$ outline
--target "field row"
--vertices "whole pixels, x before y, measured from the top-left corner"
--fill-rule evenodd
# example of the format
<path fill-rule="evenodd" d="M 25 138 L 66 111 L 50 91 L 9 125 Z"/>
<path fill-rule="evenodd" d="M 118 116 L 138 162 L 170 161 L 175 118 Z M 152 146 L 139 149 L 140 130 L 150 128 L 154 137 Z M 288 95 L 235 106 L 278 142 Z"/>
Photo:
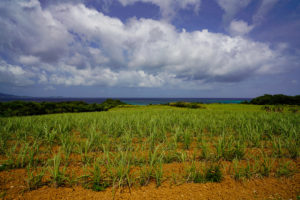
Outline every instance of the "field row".
<path fill-rule="evenodd" d="M 299 113 L 279 113 L 262 111 L 259 106 L 242 105 L 247 111 L 237 109 L 227 110 L 221 104 L 219 110 L 214 109 L 219 105 L 214 105 L 205 109 L 196 109 L 176 108 L 161 106 L 118 108 L 108 112 L 71 114 L 5 118 L 0 119 L 0 169 L 6 171 L 24 167 L 27 171 L 27 176 L 23 178 L 29 190 L 36 189 L 43 185 L 47 185 L 56 187 L 63 186 L 81 185 L 96 191 L 101 191 L 108 187 L 116 188 L 131 187 L 138 185 L 146 185 L 154 181 L 158 188 L 163 182 L 178 184 L 188 182 L 201 183 L 222 181 L 224 177 L 229 175 L 237 180 L 271 176 L 276 177 L 286 176 L 290 177 L 299 172 L 300 120 Z"/>

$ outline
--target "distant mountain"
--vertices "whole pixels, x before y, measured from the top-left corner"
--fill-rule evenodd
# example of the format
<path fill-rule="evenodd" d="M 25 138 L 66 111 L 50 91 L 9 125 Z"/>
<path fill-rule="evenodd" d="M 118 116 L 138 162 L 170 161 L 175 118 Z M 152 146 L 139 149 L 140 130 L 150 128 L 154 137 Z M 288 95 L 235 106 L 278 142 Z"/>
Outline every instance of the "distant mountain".
<path fill-rule="evenodd" d="M 8 94 L 0 93 L 0 98 L 5 98 L 8 97 L 6 98 L 19 97 L 17 96 Z"/>
<path fill-rule="evenodd" d="M 0 97 L 1 99 L 12 98 L 29 98 L 31 97 L 25 96 L 19 96 L 8 94 L 0 93 Z"/>

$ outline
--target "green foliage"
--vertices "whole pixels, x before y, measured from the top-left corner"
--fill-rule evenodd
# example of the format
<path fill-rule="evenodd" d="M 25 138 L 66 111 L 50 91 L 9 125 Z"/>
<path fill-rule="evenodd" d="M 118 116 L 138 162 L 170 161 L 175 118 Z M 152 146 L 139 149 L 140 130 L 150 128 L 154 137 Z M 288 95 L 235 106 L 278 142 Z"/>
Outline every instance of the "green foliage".
<path fill-rule="evenodd" d="M 300 105 L 300 95 L 294 96 L 288 96 L 280 94 L 274 95 L 265 94 L 264 96 L 257 97 L 251 100 L 250 103 L 250 104 L 265 105 L 276 105 L 280 104 L 293 105 Z"/>
<path fill-rule="evenodd" d="M 5 149 L 7 148 L 7 144 L 5 143 L 8 142 L 4 140 L 6 139 L 1 137 L 0 140 L 0 155 L 4 155 L 5 153 Z"/>
<path fill-rule="evenodd" d="M 273 151 L 274 156 L 279 157 L 279 158 L 283 156 L 284 152 L 283 151 L 283 146 L 280 138 L 276 138 L 274 137 L 272 141 Z"/>
<path fill-rule="evenodd" d="M 244 168 L 244 166 L 240 164 L 239 160 L 235 159 L 233 161 L 233 165 L 234 175 L 233 175 L 236 180 L 238 180 L 246 178 L 248 179 L 252 177 L 256 172 L 256 167 L 254 164 L 254 166 L 250 164 L 250 162 L 249 160 Z"/>
<path fill-rule="evenodd" d="M 8 168 L 6 164 L 0 164 L 0 172 L 6 170 Z"/>
<path fill-rule="evenodd" d="M 168 106 L 154 106 L 120 107 L 107 112 L 101 112 L 70 114 L 59 114 L 35 116 L 0 118 L 0 148 L 1 152 L 0 171 L 12 168 L 31 168 L 28 172 L 28 188 L 34 189 L 43 184 L 51 184 L 57 187 L 71 184 L 71 179 L 94 191 L 101 191 L 111 186 L 115 189 L 126 187 L 130 188 L 136 183 L 146 185 L 152 182 L 158 187 L 166 180 L 173 178 L 176 184 L 182 182 L 183 176 L 188 182 L 201 183 L 210 181 L 217 182 L 222 180 L 223 172 L 217 162 L 223 163 L 226 168 L 234 161 L 231 175 L 238 179 L 268 176 L 290 176 L 294 173 L 292 165 L 299 156 L 300 134 L 300 119 L 298 113 L 282 112 L 273 112 L 267 113 L 261 110 L 261 106 L 251 105 L 223 105 L 209 104 L 205 110 L 184 108 L 180 109 Z M 71 178 L 70 172 L 65 169 L 69 166 L 84 166 L 84 179 Z M 165 163 L 174 163 L 170 166 L 180 166 L 173 171 L 172 178 L 169 174 Z M 48 167 L 47 176 L 42 176 L 36 167 L 41 168 Z M 281 160 L 285 161 L 290 160 L 292 164 L 276 164 Z M 54 158 L 46 165 L 46 159 L 55 154 Z M 197 141 L 198 149 L 191 146 Z M 182 171 L 181 165 L 186 166 L 186 171 Z M 262 154 L 256 154 L 260 150 Z M 43 183 L 40 179 L 46 179 Z"/>
<path fill-rule="evenodd" d="M 156 183 L 156 187 L 157 187 L 161 186 L 162 182 L 163 175 L 162 160 L 161 158 L 160 158 L 154 168 L 154 171 Z"/>
<path fill-rule="evenodd" d="M 270 174 L 272 170 L 274 162 L 275 161 L 265 155 L 265 153 L 262 153 L 262 160 L 260 166 L 260 172 L 261 176 L 266 176 L 266 177 L 270 176 Z"/>
<path fill-rule="evenodd" d="M 17 116 L 40 115 L 44 114 L 65 113 L 70 113 L 85 112 L 106 111 L 114 107 L 126 104 L 118 100 L 108 99 L 100 104 L 89 104 L 82 101 L 77 101 L 55 102 L 40 102 L 42 103 L 34 102 L 17 101 L 9 102 L 0 102 L 0 116 L 6 117 L 13 116 Z"/>
<path fill-rule="evenodd" d="M 233 162 L 234 176 L 235 179 L 238 180 L 242 178 L 243 176 L 243 170 L 239 165 L 239 164 L 238 160 L 234 159 Z"/>
<path fill-rule="evenodd" d="M 95 191 L 104 191 L 110 185 L 108 181 L 106 179 L 105 181 L 104 173 L 101 172 L 100 166 L 100 162 L 101 161 L 97 160 L 94 162 L 93 171 L 91 171 L 92 183 L 91 189 Z"/>
<path fill-rule="evenodd" d="M 284 107 L 281 105 L 276 105 L 274 106 L 264 106 L 260 109 L 267 111 L 268 112 L 283 112 L 284 111 Z"/>
<path fill-rule="evenodd" d="M 66 170 L 65 166 L 62 170 L 60 169 L 61 163 L 61 154 L 59 153 L 60 154 L 56 154 L 53 159 L 50 160 L 49 171 L 51 178 L 51 182 L 52 182 L 54 187 L 58 187 L 63 185 L 67 182 L 68 178 L 66 176 Z"/>
<path fill-rule="evenodd" d="M 176 102 L 167 104 L 170 106 L 179 107 L 191 108 L 194 109 L 201 108 L 205 108 L 204 106 L 199 103 L 194 102 L 190 103 L 191 102 L 185 102 L 180 101 Z"/>
<path fill-rule="evenodd" d="M 153 167 L 149 167 L 145 165 L 141 167 L 138 179 L 140 185 L 143 186 L 148 185 L 150 180 L 152 176 Z"/>
<path fill-rule="evenodd" d="M 245 147 L 243 143 L 238 140 L 236 140 L 232 137 L 225 137 L 224 135 L 220 137 L 218 141 L 215 145 L 217 153 L 217 159 L 223 158 L 226 160 L 230 161 L 234 159 L 234 158 L 238 159 L 242 159 L 244 157 L 245 151 Z"/>
<path fill-rule="evenodd" d="M 31 190 L 37 189 L 43 185 L 44 185 L 43 181 L 42 180 L 45 174 L 45 170 L 43 169 L 42 169 L 39 171 L 34 171 L 33 168 L 32 169 L 30 165 L 27 168 L 27 176 L 26 181 L 28 189 Z"/>
<path fill-rule="evenodd" d="M 206 181 L 211 182 L 221 182 L 221 181 L 223 178 L 222 172 L 220 168 L 221 168 L 219 164 L 214 164 L 207 168 L 207 169 L 205 173 L 205 177 Z"/>
<path fill-rule="evenodd" d="M 290 137 L 286 138 L 283 146 L 286 148 L 289 154 L 290 158 L 295 159 L 297 159 L 299 157 L 300 153 L 299 144 L 300 146 L 300 141 L 298 137 Z"/>
<path fill-rule="evenodd" d="M 295 172 L 296 171 L 292 165 L 293 164 L 289 161 L 285 162 L 283 162 L 279 164 L 279 167 L 276 172 L 276 176 L 281 177 L 279 176 L 284 176 L 288 177 L 292 176 Z"/>
<path fill-rule="evenodd" d="M 188 150 L 189 149 L 193 139 L 191 133 L 187 131 L 186 130 L 183 134 L 183 138 L 184 148 Z"/>
<path fill-rule="evenodd" d="M 206 141 L 204 140 L 202 140 L 200 144 L 200 147 L 202 151 L 201 152 L 201 158 L 204 159 L 209 159 L 210 157 L 209 147 Z"/>
<path fill-rule="evenodd" d="M 300 111 L 300 107 L 298 106 L 289 106 L 288 111 L 292 113 L 296 113 Z"/>
<path fill-rule="evenodd" d="M 132 175 L 130 172 L 132 164 L 132 157 L 131 152 L 127 149 L 124 151 L 120 151 L 120 148 L 117 155 L 116 153 L 115 157 L 111 158 L 108 152 L 106 154 L 106 163 L 107 163 L 106 167 L 108 171 L 110 179 L 112 180 L 112 183 L 113 187 L 122 188 L 120 187 L 128 186 L 130 189 L 134 181 L 134 179 Z"/>
<path fill-rule="evenodd" d="M 8 149 L 8 151 L 6 153 L 7 160 L 6 161 L 3 166 L 3 167 L 1 167 L 0 168 L 0 172 L 1 170 L 1 168 L 4 170 L 6 169 L 23 168 L 27 166 L 28 165 L 33 166 L 37 165 L 38 160 L 35 159 L 35 155 L 36 155 L 39 149 L 39 146 L 36 141 L 34 144 L 26 143 L 19 145 L 17 142 L 15 145 Z"/>
<path fill-rule="evenodd" d="M 186 174 L 186 178 L 187 182 L 201 183 L 205 183 L 206 181 L 204 173 L 203 175 L 203 170 L 199 169 L 199 166 L 197 169 L 195 162 L 193 161 L 190 167 L 187 169 Z"/>

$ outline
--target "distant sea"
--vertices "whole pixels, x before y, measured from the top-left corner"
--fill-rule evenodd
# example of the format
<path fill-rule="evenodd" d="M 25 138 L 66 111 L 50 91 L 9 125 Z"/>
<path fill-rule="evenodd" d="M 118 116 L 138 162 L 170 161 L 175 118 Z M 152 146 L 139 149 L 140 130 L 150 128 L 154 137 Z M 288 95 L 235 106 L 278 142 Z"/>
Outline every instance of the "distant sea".
<path fill-rule="evenodd" d="M 236 104 L 243 102 L 244 101 L 249 101 L 252 99 L 250 98 L 111 98 L 114 99 L 118 99 L 128 104 L 135 105 L 139 105 L 160 104 L 165 104 L 171 102 L 183 101 L 186 102 L 199 102 L 207 104 L 212 103 Z M 5 98 L 0 98 L 0 102 L 14 101 L 19 100 L 24 101 L 45 102 L 52 102 L 73 101 L 83 101 L 87 103 L 100 103 L 104 102 L 107 98 L 53 98 L 44 98 L 32 97 L 28 98 L 16 97 L 18 98 L 11 97 L 7 97 Z"/>

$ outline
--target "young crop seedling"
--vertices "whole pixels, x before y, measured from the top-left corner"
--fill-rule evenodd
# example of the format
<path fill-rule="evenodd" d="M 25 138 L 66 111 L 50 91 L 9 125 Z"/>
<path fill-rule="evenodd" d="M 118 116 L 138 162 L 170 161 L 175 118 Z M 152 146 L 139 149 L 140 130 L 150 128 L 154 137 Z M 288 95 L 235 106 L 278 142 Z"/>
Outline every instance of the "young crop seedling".
<path fill-rule="evenodd" d="M 27 167 L 27 174 L 26 183 L 29 190 L 32 190 L 37 189 L 43 185 L 44 185 L 43 180 L 44 174 L 45 176 L 45 169 L 43 168 L 40 170 L 38 170 L 34 171 L 34 167 L 33 169 L 29 164 Z"/>
<path fill-rule="evenodd" d="M 48 170 L 50 174 L 51 178 L 51 181 L 54 187 L 56 187 L 56 188 L 65 184 L 68 179 L 66 176 L 66 168 L 65 166 L 62 170 L 60 169 L 61 163 L 61 154 L 59 153 L 55 155 L 54 158 L 49 161 L 49 165 Z"/>
<path fill-rule="evenodd" d="M 154 171 L 156 183 L 156 187 L 157 187 L 161 186 L 163 177 L 163 170 L 162 163 L 162 159 L 161 157 L 157 163 L 156 163 L 154 167 Z"/>
<path fill-rule="evenodd" d="M 103 172 L 101 171 L 100 164 L 99 160 L 97 159 L 94 163 L 93 168 L 92 172 L 91 170 L 92 184 L 91 189 L 95 191 L 102 191 L 106 189 L 106 188 L 110 186 L 109 182 L 105 179 Z"/>
<path fill-rule="evenodd" d="M 162 187 L 168 183 L 181 184 L 186 184 L 214 182 L 221 182 L 225 176 L 231 175 L 233 179 L 237 180 L 234 184 L 242 184 L 238 180 L 242 180 L 260 178 L 269 181 L 269 177 L 276 182 L 278 177 L 290 177 L 280 179 L 280 182 L 294 182 L 299 169 L 298 164 L 300 139 L 299 134 L 300 127 L 299 114 L 288 112 L 267 112 L 260 110 L 261 106 L 227 105 L 223 104 L 217 105 L 207 105 L 207 109 L 191 109 L 166 106 L 142 106 L 118 108 L 107 112 L 95 113 L 59 114 L 25 117 L 0 118 L 0 171 L 8 170 L 0 173 L 17 173 L 24 172 L 27 168 L 27 175 L 22 180 L 30 191 L 47 184 L 56 187 L 72 186 L 77 185 L 90 190 L 99 191 L 106 190 L 109 186 L 112 191 L 132 190 L 133 186 Z"/>
<path fill-rule="evenodd" d="M 260 166 L 260 172 L 261 176 L 267 176 L 267 178 L 270 174 L 272 170 L 274 164 L 274 160 L 273 160 L 266 155 L 266 154 L 262 152 L 261 154 L 262 156 L 262 160 Z"/>
<path fill-rule="evenodd" d="M 192 164 L 187 168 L 185 177 L 187 182 L 202 183 L 206 182 L 206 180 L 205 176 L 203 172 L 205 171 L 204 167 L 202 165 L 202 169 L 197 168 L 196 165 L 195 161 L 192 161 Z"/>
<path fill-rule="evenodd" d="M 276 172 L 276 176 L 279 177 L 284 176 L 288 177 L 293 176 L 295 172 L 295 168 L 292 166 L 292 162 L 290 161 L 286 161 L 288 162 L 284 162 L 280 163 L 278 168 Z"/>

